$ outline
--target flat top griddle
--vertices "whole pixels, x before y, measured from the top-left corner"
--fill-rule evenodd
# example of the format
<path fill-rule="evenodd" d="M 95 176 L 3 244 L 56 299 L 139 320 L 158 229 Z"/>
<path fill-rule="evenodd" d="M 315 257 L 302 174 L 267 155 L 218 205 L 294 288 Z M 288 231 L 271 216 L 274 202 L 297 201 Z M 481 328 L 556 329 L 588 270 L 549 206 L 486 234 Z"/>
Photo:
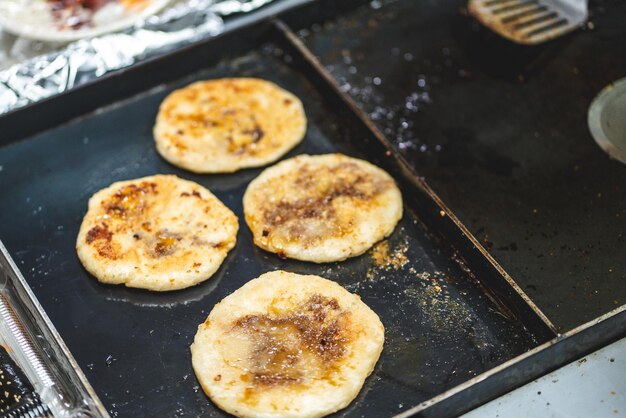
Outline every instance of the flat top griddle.
<path fill-rule="evenodd" d="M 626 303 L 626 166 L 606 156 L 591 138 L 587 126 L 587 109 L 595 95 L 606 85 L 625 76 L 626 3 L 614 0 L 590 1 L 590 27 L 549 43 L 536 47 L 517 46 L 496 36 L 463 13 L 465 0 L 422 1 L 377 1 L 332 19 L 322 19 L 313 26 L 294 13 L 287 20 L 300 27 L 303 40 L 407 159 L 555 324 L 564 331 Z"/>
<path fill-rule="evenodd" d="M 7 140 L 0 150 L 0 214 L 0 236 L 100 398 L 113 416 L 224 416 L 203 394 L 191 369 L 189 347 L 198 326 L 218 301 L 264 271 L 276 269 L 320 275 L 337 281 L 360 296 L 381 318 L 386 327 L 386 347 L 375 370 L 355 402 L 338 414 L 342 416 L 386 416 L 408 409 L 554 337 L 551 327 L 467 236 L 419 180 L 403 168 L 394 155 L 307 58 L 281 31 L 268 24 L 259 24 L 139 66 L 11 115 L 1 121 L 31 123 L 6 132 L 39 131 L 34 135 Z M 388 241 L 392 256 L 405 257 L 408 262 L 400 267 L 376 264 L 370 253 L 344 262 L 319 265 L 281 259 L 255 247 L 243 219 L 241 199 L 246 186 L 261 170 L 257 169 L 226 175 L 195 175 L 175 168 L 157 156 L 151 130 L 159 104 L 169 92 L 198 79 L 252 75 L 271 80 L 302 98 L 309 122 L 305 141 L 289 154 L 341 152 L 370 160 L 391 172 L 399 183 L 405 199 L 405 216 Z M 75 253 L 75 238 L 90 195 L 113 182 L 157 173 L 172 173 L 197 182 L 210 189 L 241 218 L 237 244 L 214 278 L 191 289 L 163 294 L 100 284 L 83 269 Z M 54 121 L 83 107 L 98 109 L 60 126 Z"/>

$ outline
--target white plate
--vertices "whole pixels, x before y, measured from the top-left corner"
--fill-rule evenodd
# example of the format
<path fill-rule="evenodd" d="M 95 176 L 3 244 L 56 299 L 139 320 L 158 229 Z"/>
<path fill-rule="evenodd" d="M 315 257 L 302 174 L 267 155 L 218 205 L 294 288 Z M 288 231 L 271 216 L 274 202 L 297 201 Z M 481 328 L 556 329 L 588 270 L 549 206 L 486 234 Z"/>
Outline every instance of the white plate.
<path fill-rule="evenodd" d="M 92 37 L 107 33 L 121 30 L 131 26 L 162 9 L 170 0 L 145 0 L 145 6 L 132 10 L 126 9 L 120 2 L 112 1 L 93 14 L 92 24 L 78 29 L 59 29 L 51 11 L 51 4 L 46 0 L 0 0 L 0 26 L 6 31 L 25 38 L 50 42 L 69 42 L 84 38 Z"/>

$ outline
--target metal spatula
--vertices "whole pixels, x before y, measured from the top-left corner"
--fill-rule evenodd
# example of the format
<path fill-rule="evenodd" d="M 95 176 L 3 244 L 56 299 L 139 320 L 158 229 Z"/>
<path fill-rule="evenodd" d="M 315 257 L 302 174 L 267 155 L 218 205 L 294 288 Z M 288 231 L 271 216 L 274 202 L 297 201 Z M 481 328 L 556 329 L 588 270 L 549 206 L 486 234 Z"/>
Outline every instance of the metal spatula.
<path fill-rule="evenodd" d="M 469 0 L 468 5 L 469 12 L 483 24 L 502 36 L 517 43 L 526 44 L 537 44 L 555 38 L 580 27 L 587 19 L 587 0 Z"/>

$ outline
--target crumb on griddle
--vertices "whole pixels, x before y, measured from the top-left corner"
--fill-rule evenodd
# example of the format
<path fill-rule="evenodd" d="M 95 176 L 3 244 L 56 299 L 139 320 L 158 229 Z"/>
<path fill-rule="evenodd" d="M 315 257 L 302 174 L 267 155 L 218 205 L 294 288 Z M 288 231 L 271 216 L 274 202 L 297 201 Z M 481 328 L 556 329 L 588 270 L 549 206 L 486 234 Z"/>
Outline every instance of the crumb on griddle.
<path fill-rule="evenodd" d="M 391 252 L 390 249 L 389 242 L 385 239 L 374 246 L 371 252 L 371 257 L 373 258 L 375 266 L 385 271 L 398 270 L 405 266 L 409 261 L 406 253 L 408 249 L 408 245 L 405 243 L 398 244 Z"/>

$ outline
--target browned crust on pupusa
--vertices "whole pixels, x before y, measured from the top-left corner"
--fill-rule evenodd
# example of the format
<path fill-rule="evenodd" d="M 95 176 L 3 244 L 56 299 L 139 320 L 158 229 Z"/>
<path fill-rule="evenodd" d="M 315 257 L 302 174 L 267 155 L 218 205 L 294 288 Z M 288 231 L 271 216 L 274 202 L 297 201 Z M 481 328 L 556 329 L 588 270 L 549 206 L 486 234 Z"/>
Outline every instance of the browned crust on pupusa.
<path fill-rule="evenodd" d="M 384 343 L 384 329 L 377 315 L 364 304 L 358 296 L 351 294 L 337 284 L 317 276 L 306 276 L 275 270 L 251 281 L 216 305 L 204 323 L 200 325 L 191 348 L 193 368 L 204 390 L 219 407 L 234 415 L 244 417 L 320 417 L 336 411 L 348 405 L 356 396 L 378 359 Z"/>
<path fill-rule="evenodd" d="M 361 254 L 392 232 L 402 215 L 402 197 L 394 181 L 387 173 L 367 162 L 340 154 L 314 156 L 302 155 L 279 163 L 267 169 L 251 182 L 244 196 L 244 207 L 245 219 L 253 234 L 255 244 L 264 249 L 276 253 L 280 256 L 307 261 L 320 262 L 338 261 Z"/>
<path fill-rule="evenodd" d="M 348 331 L 350 327 L 350 313 L 340 307 L 336 298 L 330 298 L 314 292 L 306 299 L 297 304 L 292 311 L 277 313 L 256 313 L 243 316 L 233 323 L 232 331 L 246 335 L 250 338 L 252 345 L 251 367 L 246 374 L 246 380 L 250 382 L 246 401 L 251 401 L 256 392 L 260 391 L 269 386 L 302 384 L 306 378 L 312 378 L 297 366 L 305 355 L 315 360 L 315 378 L 325 378 L 336 369 L 336 365 L 346 355 L 346 348 L 352 337 Z"/>
<path fill-rule="evenodd" d="M 219 267 L 229 251 L 235 245 L 238 221 L 235 215 L 205 188 L 196 183 L 170 175 L 157 175 L 149 177 L 115 183 L 93 195 L 89 202 L 89 207 L 81 225 L 76 244 L 78 256 L 85 268 L 101 282 L 143 288 L 158 291 L 176 290 L 194 285 L 209 278 Z"/>
<path fill-rule="evenodd" d="M 203 173 L 233 172 L 243 168 L 262 166 L 278 159 L 302 140 L 306 130 L 306 118 L 301 101 L 294 95 L 268 81 L 251 78 L 226 78 L 197 82 L 171 93 L 161 104 L 154 129 L 154 135 L 158 152 L 168 161 L 175 165 L 194 172 Z"/>

